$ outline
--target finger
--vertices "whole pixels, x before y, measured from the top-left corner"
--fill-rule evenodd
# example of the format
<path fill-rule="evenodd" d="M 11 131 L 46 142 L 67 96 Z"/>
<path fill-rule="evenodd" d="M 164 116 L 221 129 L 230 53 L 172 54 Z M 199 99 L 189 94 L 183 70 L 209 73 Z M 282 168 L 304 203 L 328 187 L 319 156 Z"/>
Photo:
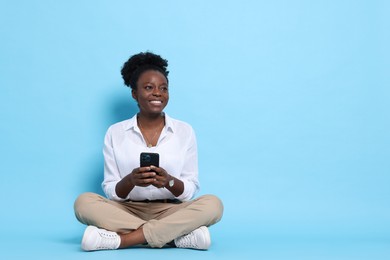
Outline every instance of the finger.
<path fill-rule="evenodd" d="M 156 179 L 156 181 L 152 183 L 152 185 L 158 188 L 161 188 L 163 186 L 161 181 L 160 181 Z"/>
<path fill-rule="evenodd" d="M 141 174 L 140 173 L 140 178 L 144 179 L 147 178 L 154 178 L 156 175 L 156 173 L 151 171 L 149 172 L 145 172 Z"/>
<path fill-rule="evenodd" d="M 148 172 L 142 172 L 136 173 L 135 172 L 134 177 L 138 179 L 150 178 L 155 176 L 156 174 L 155 172 L 151 171 L 146 171 Z"/>
<path fill-rule="evenodd" d="M 147 186 L 153 183 L 154 183 L 154 179 L 148 178 L 144 178 L 146 179 L 139 179 L 137 182 L 139 187 L 140 186 Z"/>
<path fill-rule="evenodd" d="M 165 182 L 166 178 L 166 176 L 164 176 L 156 175 L 155 178 L 158 182 L 163 183 Z"/>
<path fill-rule="evenodd" d="M 147 178 L 142 180 L 145 182 L 143 183 L 147 184 L 151 184 L 157 181 L 156 180 L 155 178 Z"/>
<path fill-rule="evenodd" d="M 139 173 L 148 172 L 152 171 L 151 167 L 147 166 L 148 167 L 142 167 L 138 168 L 138 171 Z"/>
<path fill-rule="evenodd" d="M 161 176 L 166 175 L 166 171 L 162 168 L 154 166 L 152 166 L 150 167 L 152 171 L 156 172 L 157 174 Z"/>

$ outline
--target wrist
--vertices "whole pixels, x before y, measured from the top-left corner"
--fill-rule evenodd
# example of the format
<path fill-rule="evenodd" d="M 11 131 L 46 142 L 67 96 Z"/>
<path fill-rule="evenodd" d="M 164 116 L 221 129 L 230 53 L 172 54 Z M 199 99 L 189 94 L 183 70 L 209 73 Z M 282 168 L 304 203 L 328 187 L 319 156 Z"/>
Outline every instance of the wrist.
<path fill-rule="evenodd" d="M 173 176 L 169 175 L 168 180 L 165 186 L 168 190 L 169 189 L 172 188 L 175 184 L 175 180 Z"/>
<path fill-rule="evenodd" d="M 130 174 L 126 176 L 120 181 L 125 183 L 123 183 L 123 184 L 128 187 L 132 189 L 135 185 L 133 182 L 133 180 L 132 176 L 129 176 L 132 174 Z"/>

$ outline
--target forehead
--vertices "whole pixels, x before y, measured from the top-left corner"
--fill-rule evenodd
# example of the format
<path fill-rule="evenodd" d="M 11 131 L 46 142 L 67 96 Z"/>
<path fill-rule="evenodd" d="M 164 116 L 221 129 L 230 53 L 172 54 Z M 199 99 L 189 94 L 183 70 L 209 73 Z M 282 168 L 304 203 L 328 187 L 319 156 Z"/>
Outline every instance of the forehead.
<path fill-rule="evenodd" d="M 160 72 L 156 70 L 147 70 L 144 72 L 139 76 L 138 83 L 144 83 L 151 82 L 161 84 L 167 84 L 167 80 L 165 76 Z"/>

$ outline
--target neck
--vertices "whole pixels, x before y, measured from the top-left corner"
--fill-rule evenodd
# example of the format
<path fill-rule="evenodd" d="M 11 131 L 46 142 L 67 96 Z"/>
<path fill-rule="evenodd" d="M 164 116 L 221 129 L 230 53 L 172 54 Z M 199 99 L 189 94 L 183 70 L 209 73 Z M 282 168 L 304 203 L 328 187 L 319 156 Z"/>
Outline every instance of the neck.
<path fill-rule="evenodd" d="M 140 121 L 143 127 L 146 128 L 152 128 L 156 126 L 157 125 L 161 124 L 162 121 L 164 121 L 164 113 L 149 115 L 147 115 L 140 113 L 137 114 L 138 121 Z"/>

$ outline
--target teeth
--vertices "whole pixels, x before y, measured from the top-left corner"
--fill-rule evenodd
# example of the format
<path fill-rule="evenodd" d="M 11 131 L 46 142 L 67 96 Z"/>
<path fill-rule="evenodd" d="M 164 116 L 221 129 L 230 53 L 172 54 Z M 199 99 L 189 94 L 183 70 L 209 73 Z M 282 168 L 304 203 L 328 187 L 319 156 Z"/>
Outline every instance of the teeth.
<path fill-rule="evenodd" d="M 161 104 L 163 102 L 161 101 L 150 101 L 150 103 L 157 104 Z"/>

